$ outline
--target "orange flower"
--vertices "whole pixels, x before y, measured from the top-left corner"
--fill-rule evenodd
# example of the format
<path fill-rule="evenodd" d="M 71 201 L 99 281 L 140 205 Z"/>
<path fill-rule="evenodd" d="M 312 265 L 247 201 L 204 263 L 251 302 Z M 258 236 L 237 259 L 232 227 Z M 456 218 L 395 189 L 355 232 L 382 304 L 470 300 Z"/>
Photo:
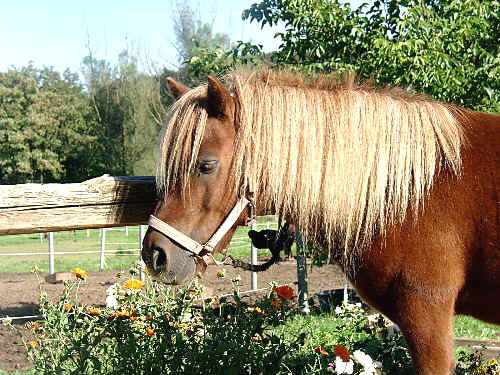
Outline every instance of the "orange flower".
<path fill-rule="evenodd" d="M 147 314 L 149 315 L 145 315 L 145 319 L 152 319 L 153 317 L 153 315 L 151 314 Z"/>
<path fill-rule="evenodd" d="M 32 348 L 33 348 L 38 344 L 37 341 L 31 341 L 27 343 L 29 344 L 28 345 Z"/>
<path fill-rule="evenodd" d="M 148 336 L 150 337 L 154 335 L 155 335 L 155 331 L 147 327 L 145 329 Z"/>
<path fill-rule="evenodd" d="M 128 317 L 132 316 L 133 312 L 134 311 L 130 310 L 128 311 L 117 311 L 112 315 L 116 318 L 124 317 Z"/>
<path fill-rule="evenodd" d="M 277 309 L 279 309 L 282 303 L 278 298 L 274 297 L 271 302 L 272 305 Z"/>
<path fill-rule="evenodd" d="M 71 304 L 67 304 L 63 306 L 63 308 L 65 311 L 69 311 L 71 310 L 73 306 Z"/>
<path fill-rule="evenodd" d="M 199 294 L 199 292 L 195 290 L 190 290 L 190 294 L 193 296 L 198 296 Z"/>
<path fill-rule="evenodd" d="M 325 356 L 329 356 L 329 354 L 323 347 L 319 346 L 314 349 L 316 353 L 321 354 Z"/>
<path fill-rule="evenodd" d="M 91 315 L 98 316 L 96 315 L 101 315 L 102 313 L 102 311 L 97 308 L 94 307 L 89 310 L 89 314 Z"/>
<path fill-rule="evenodd" d="M 72 273 L 78 278 L 82 280 L 85 280 L 87 277 L 88 276 L 86 272 L 83 270 L 79 268 L 75 268 L 71 270 L 71 274 Z"/>
<path fill-rule="evenodd" d="M 135 321 L 138 320 L 138 317 L 134 316 L 131 316 L 130 319 L 131 321 Z"/>
<path fill-rule="evenodd" d="M 350 359 L 350 355 L 348 350 L 345 346 L 341 345 L 335 345 L 334 350 L 335 355 L 341 358 L 343 360 L 341 361 L 348 362 Z"/>
<path fill-rule="evenodd" d="M 217 271 L 217 278 L 224 278 L 226 273 L 225 269 Z"/>
<path fill-rule="evenodd" d="M 273 291 L 277 293 L 277 295 L 287 300 L 292 298 L 294 294 L 293 289 L 290 287 L 286 285 L 284 286 L 273 288 Z"/>
<path fill-rule="evenodd" d="M 123 284 L 126 289 L 137 290 L 141 289 L 143 287 L 144 283 L 143 281 L 139 280 L 132 279 L 124 282 L 124 284 Z"/>
<path fill-rule="evenodd" d="M 30 322 L 27 324 L 27 328 L 34 331 L 38 329 L 39 327 L 39 323 L 37 322 Z"/>

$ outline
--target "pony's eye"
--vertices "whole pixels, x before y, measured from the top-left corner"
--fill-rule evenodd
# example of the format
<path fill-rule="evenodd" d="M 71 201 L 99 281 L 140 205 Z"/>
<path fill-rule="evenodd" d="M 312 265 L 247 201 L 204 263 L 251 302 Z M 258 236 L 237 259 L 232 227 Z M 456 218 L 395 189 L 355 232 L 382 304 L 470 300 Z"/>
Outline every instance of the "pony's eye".
<path fill-rule="evenodd" d="M 208 174 L 209 174 L 215 171 L 218 164 L 218 161 L 214 160 L 215 161 L 205 161 L 201 163 L 199 168 L 201 173 Z"/>

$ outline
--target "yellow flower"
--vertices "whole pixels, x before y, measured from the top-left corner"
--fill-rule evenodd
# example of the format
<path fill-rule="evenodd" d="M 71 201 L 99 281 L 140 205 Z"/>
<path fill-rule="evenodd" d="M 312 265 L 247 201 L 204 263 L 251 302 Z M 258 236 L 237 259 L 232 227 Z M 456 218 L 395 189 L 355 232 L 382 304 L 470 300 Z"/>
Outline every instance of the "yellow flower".
<path fill-rule="evenodd" d="M 75 268 L 71 270 L 71 274 L 72 273 L 78 278 L 82 280 L 85 280 L 87 277 L 88 276 L 86 272 L 83 270 L 79 268 Z"/>
<path fill-rule="evenodd" d="M 150 337 L 154 335 L 155 335 L 155 331 L 147 327 L 145 329 L 148 336 Z"/>
<path fill-rule="evenodd" d="M 125 317 L 129 317 L 133 315 L 133 311 L 131 310 L 127 311 L 117 311 L 112 315 L 116 318 Z"/>
<path fill-rule="evenodd" d="M 91 315 L 98 316 L 96 315 L 101 315 L 102 313 L 102 311 L 97 308 L 92 308 L 89 310 L 89 314 Z"/>
<path fill-rule="evenodd" d="M 38 344 L 37 341 L 31 341 L 27 343 L 29 344 L 28 345 L 32 348 L 33 348 Z"/>
<path fill-rule="evenodd" d="M 131 316 L 130 319 L 131 321 L 135 321 L 138 320 L 138 317 L 134 316 Z"/>
<path fill-rule="evenodd" d="M 63 306 L 63 308 L 65 311 L 69 311 L 71 310 L 73 306 L 71 304 L 67 304 Z"/>
<path fill-rule="evenodd" d="M 170 326 L 175 328 L 179 327 L 179 323 L 176 321 L 174 322 L 170 322 L 169 324 Z"/>
<path fill-rule="evenodd" d="M 262 310 L 258 307 L 254 307 L 252 308 L 250 307 L 246 309 L 250 312 L 262 313 Z"/>
<path fill-rule="evenodd" d="M 37 322 L 30 322 L 26 324 L 26 328 L 34 331 L 38 329 L 39 327 L 39 323 Z"/>
<path fill-rule="evenodd" d="M 140 280 L 131 279 L 126 281 L 123 284 L 126 289 L 137 290 L 142 288 L 144 284 L 144 282 Z"/>
<path fill-rule="evenodd" d="M 191 290 L 190 293 L 192 296 L 198 296 L 199 294 L 199 292 L 195 290 Z"/>

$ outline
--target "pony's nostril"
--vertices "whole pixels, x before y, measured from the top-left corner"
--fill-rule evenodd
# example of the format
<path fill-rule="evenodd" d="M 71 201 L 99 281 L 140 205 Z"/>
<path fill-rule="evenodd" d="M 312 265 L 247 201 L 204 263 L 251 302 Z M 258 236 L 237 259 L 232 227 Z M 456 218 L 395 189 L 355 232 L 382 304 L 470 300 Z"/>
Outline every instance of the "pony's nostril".
<path fill-rule="evenodd" d="M 152 264 L 154 271 L 158 271 L 166 266 L 167 261 L 166 254 L 164 250 L 159 248 L 154 248 L 152 252 L 152 260 L 153 260 Z"/>

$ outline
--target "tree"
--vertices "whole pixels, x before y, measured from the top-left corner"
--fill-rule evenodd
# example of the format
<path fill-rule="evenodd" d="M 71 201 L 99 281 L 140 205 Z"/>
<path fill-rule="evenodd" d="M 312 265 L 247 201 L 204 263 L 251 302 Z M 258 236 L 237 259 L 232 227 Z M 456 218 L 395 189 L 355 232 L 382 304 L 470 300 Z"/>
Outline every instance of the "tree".
<path fill-rule="evenodd" d="M 159 83 L 156 78 L 140 72 L 137 58 L 126 49 L 120 54 L 118 63 L 114 66 L 107 61 L 95 59 L 91 53 L 83 60 L 82 68 L 86 81 L 87 89 L 96 114 L 99 125 L 98 143 L 102 148 L 101 160 L 106 167 L 106 173 L 117 175 L 144 174 L 150 174 L 154 172 L 153 147 L 160 125 L 164 109 L 160 99 L 160 90 Z M 145 154 L 148 155 L 144 161 Z"/>
<path fill-rule="evenodd" d="M 271 54 L 270 58 L 273 64 L 313 72 L 354 72 L 361 77 L 374 79 L 378 84 L 410 87 L 443 101 L 452 102 L 473 109 L 500 112 L 500 18 L 499 1 L 459 0 L 376 0 L 370 8 L 366 3 L 353 10 L 349 4 L 336 0 L 306 0 L 302 1 L 280 0 L 265 0 L 253 5 L 243 13 L 243 18 L 272 26 L 283 24 L 285 31 L 275 34 L 282 42 L 278 50 Z"/>
<path fill-rule="evenodd" d="M 87 98 L 78 82 L 77 75 L 67 71 L 62 76 L 51 68 L 36 69 L 32 65 L 17 70 L 13 69 L 5 73 L 0 73 L 0 182 L 7 183 L 65 181 L 71 176 L 76 177 L 81 175 L 83 169 L 93 168 L 88 159 L 91 154 L 90 150 L 95 139 L 92 114 L 89 110 Z"/>

